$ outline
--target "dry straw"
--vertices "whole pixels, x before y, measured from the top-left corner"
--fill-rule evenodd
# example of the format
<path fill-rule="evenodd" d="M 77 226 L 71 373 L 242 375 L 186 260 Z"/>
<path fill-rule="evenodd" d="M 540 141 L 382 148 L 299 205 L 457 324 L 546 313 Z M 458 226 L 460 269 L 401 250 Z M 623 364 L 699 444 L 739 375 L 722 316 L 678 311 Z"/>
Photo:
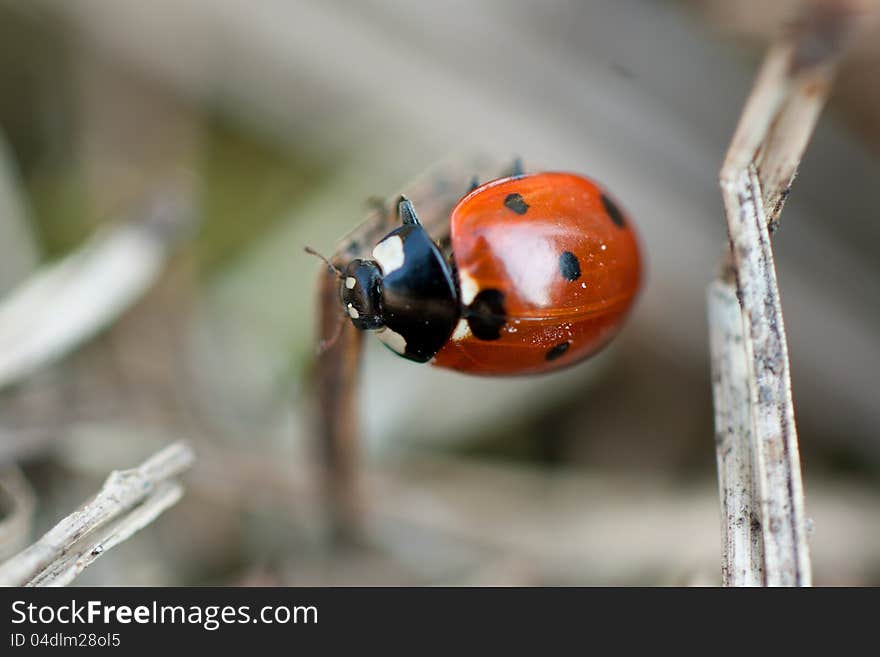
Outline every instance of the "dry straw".
<path fill-rule="evenodd" d="M 828 2 L 815 4 L 811 14 L 771 49 L 745 106 L 721 171 L 720 180 L 730 241 L 719 275 L 707 290 L 723 541 L 722 579 L 726 586 L 809 586 L 812 580 L 802 480 L 790 380 L 788 351 L 770 237 L 776 226 L 799 164 L 827 96 L 836 63 L 848 35 L 864 12 L 854 3 Z"/>

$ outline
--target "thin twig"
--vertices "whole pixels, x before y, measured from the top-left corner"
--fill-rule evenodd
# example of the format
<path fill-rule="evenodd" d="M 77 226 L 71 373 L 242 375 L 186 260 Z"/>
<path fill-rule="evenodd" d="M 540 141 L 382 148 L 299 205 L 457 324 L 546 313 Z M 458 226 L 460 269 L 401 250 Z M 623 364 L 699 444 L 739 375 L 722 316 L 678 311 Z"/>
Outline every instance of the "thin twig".
<path fill-rule="evenodd" d="M 722 569 L 725 584 L 810 585 L 812 578 L 797 439 L 791 390 L 788 351 L 770 238 L 829 89 L 832 74 L 846 34 L 858 15 L 846 2 L 830 1 L 818 4 L 808 19 L 770 51 L 745 107 L 721 171 L 720 179 L 731 249 L 720 280 L 709 289 L 709 302 L 718 461 L 723 516 L 724 558 Z M 738 299 L 741 330 L 737 330 L 732 298 Z"/>
<path fill-rule="evenodd" d="M 716 281 L 710 286 L 708 295 L 711 353 L 715 407 L 716 442 L 720 492 L 723 516 L 728 521 L 722 524 L 722 583 L 726 586 L 758 586 L 763 582 L 763 541 L 760 534 L 759 511 L 753 507 L 757 497 L 753 488 L 751 440 L 751 408 L 748 384 L 748 366 L 743 345 L 742 320 L 735 285 L 722 281 Z"/>
<path fill-rule="evenodd" d="M 150 522 L 179 498 L 182 490 L 178 484 L 169 481 L 190 467 L 194 459 L 193 451 L 186 443 L 177 442 L 163 449 L 137 468 L 112 472 L 97 495 L 79 509 L 61 521 L 38 541 L 0 566 L 0 585 L 44 585 L 69 583 L 75 576 L 107 550 L 125 539 Z"/>
<path fill-rule="evenodd" d="M 107 551 L 127 539 L 152 522 L 163 512 L 175 504 L 183 496 L 183 488 L 178 482 L 160 482 L 153 493 L 126 515 L 122 516 L 118 521 L 107 526 L 99 528 L 72 546 L 63 557 L 55 561 L 29 582 L 26 586 L 67 586 L 87 567 Z"/>
<path fill-rule="evenodd" d="M 361 530 L 360 513 L 358 508 L 360 495 L 357 474 L 360 438 L 357 402 L 357 378 L 363 351 L 363 335 L 346 321 L 340 330 L 341 312 L 338 299 L 338 282 L 335 275 L 322 270 L 318 293 L 320 318 L 319 335 L 327 336 L 337 329 L 341 331 L 333 344 L 320 355 L 316 375 L 316 382 L 319 405 L 319 446 L 321 450 L 321 465 L 331 532 L 335 541 L 344 543 L 356 541 Z"/>

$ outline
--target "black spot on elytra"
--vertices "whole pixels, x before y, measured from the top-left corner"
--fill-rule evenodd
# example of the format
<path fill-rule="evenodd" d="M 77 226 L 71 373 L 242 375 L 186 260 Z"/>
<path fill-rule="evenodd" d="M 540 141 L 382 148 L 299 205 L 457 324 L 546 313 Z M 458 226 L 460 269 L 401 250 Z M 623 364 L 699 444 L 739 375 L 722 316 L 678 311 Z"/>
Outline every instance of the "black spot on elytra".
<path fill-rule="evenodd" d="M 548 361 L 552 361 L 558 359 L 566 353 L 570 346 L 570 342 L 562 342 L 549 349 L 545 355 L 545 359 Z"/>
<path fill-rule="evenodd" d="M 509 209 L 519 215 L 524 215 L 530 206 L 526 203 L 521 195 L 517 193 L 511 193 L 504 199 L 504 205 Z"/>
<path fill-rule="evenodd" d="M 609 198 L 603 193 L 601 196 L 602 203 L 606 212 L 616 226 L 623 228 L 626 226 L 623 214 L 618 206 Z"/>
<path fill-rule="evenodd" d="M 506 313 L 504 305 L 504 294 L 498 290 L 490 288 L 480 291 L 468 307 L 465 313 L 470 330 L 476 338 L 489 341 L 499 339 L 501 329 L 506 322 Z"/>
<path fill-rule="evenodd" d="M 560 255 L 559 262 L 560 271 L 563 277 L 570 281 L 576 281 L 581 275 L 581 271 L 578 259 L 571 251 L 565 251 Z"/>

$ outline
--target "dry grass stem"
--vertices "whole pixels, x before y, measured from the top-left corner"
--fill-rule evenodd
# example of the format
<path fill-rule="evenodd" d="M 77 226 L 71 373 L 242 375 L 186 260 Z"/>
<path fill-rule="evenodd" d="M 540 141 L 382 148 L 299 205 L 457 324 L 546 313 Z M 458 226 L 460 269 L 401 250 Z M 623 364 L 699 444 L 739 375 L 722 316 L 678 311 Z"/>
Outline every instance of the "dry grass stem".
<path fill-rule="evenodd" d="M 0 584 L 10 586 L 58 586 L 68 584 L 86 567 L 108 550 L 123 541 L 148 524 L 180 498 L 183 488 L 173 479 L 192 466 L 195 454 L 187 444 L 179 442 L 168 446 L 134 469 L 113 472 L 95 497 L 59 523 L 39 540 L 0 566 Z"/>
<path fill-rule="evenodd" d="M 718 460 L 723 519 L 724 552 L 722 569 L 725 585 L 811 585 L 811 569 L 799 454 L 791 392 L 788 351 L 770 238 L 829 89 L 833 70 L 845 38 L 859 15 L 844 2 L 820 2 L 808 19 L 770 51 L 745 107 L 721 171 L 720 179 L 731 248 L 720 279 L 709 288 L 709 308 Z"/>

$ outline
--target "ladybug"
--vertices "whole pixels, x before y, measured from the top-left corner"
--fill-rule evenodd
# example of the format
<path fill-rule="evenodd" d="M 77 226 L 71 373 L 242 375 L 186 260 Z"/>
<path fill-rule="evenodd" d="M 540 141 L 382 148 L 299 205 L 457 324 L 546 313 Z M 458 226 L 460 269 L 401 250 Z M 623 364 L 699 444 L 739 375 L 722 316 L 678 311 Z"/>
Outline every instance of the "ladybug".
<path fill-rule="evenodd" d="M 574 173 L 546 172 L 504 177 L 474 187 L 453 207 L 444 239 L 434 242 L 420 221 L 412 201 L 400 196 L 397 208 L 399 226 L 377 241 L 369 256 L 350 259 L 339 268 L 339 297 L 354 328 L 374 332 L 389 349 L 408 359 L 477 375 L 513 375 L 543 373 L 571 365 L 597 352 L 617 334 L 638 293 L 642 271 L 639 243 L 630 218 L 597 182 Z"/>

